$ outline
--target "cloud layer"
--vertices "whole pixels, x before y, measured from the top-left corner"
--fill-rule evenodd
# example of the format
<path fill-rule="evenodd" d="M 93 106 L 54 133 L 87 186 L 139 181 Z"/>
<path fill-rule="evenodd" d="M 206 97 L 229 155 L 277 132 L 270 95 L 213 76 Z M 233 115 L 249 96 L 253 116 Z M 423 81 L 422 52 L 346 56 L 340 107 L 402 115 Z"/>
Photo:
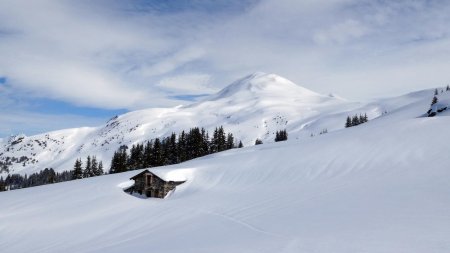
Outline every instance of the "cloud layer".
<path fill-rule="evenodd" d="M 301 0 L 226 1 L 219 4 L 215 1 L 104 1 L 36 0 L 0 1 L 0 78 L 6 77 L 6 83 L 0 83 L 0 98 L 7 102 L 9 94 L 20 94 L 25 97 L 43 97 L 67 102 L 74 105 L 114 109 L 125 108 L 130 110 L 153 106 L 170 106 L 182 103 L 178 98 L 182 96 L 210 93 L 218 90 L 235 79 L 251 72 L 262 71 L 280 74 L 303 86 L 319 92 L 334 92 L 348 98 L 358 100 L 376 96 L 394 95 L 412 90 L 444 85 L 450 81 L 450 38 L 450 2 L 427 0 L 374 1 L 368 0 Z M 18 105 L 4 102 L 3 110 L 14 111 Z"/>

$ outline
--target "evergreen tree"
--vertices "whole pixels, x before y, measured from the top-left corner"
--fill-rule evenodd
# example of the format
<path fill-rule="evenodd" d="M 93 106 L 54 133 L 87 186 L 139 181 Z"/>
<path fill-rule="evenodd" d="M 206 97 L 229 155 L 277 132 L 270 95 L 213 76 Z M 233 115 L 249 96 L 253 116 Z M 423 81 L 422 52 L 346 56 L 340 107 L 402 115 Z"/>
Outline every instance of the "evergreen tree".
<path fill-rule="evenodd" d="M 226 149 L 230 149 L 234 148 L 234 138 L 232 133 L 228 133 L 226 143 Z"/>
<path fill-rule="evenodd" d="M 211 153 L 215 153 L 218 152 L 218 128 L 216 127 L 214 131 L 210 146 L 210 151 Z"/>
<path fill-rule="evenodd" d="M 8 190 L 7 189 L 4 179 L 3 178 L 3 177 L 0 177 L 0 192 Z"/>
<path fill-rule="evenodd" d="M 95 176 L 99 176 L 103 175 L 103 169 L 104 168 L 100 168 L 100 165 L 103 167 L 101 160 L 99 165 L 98 161 L 97 163 L 97 159 L 96 156 L 93 156 L 92 161 L 92 174 L 90 175 L 91 177 Z"/>
<path fill-rule="evenodd" d="M 256 139 L 255 141 L 255 145 L 258 145 L 263 144 L 263 141 L 259 139 Z"/>
<path fill-rule="evenodd" d="M 56 174 L 54 170 L 52 169 L 54 168 L 49 168 L 51 169 L 48 169 L 45 176 L 46 176 L 46 184 L 51 184 L 56 183 L 57 179 L 56 181 Z"/>
<path fill-rule="evenodd" d="M 119 152 L 117 151 L 115 152 L 114 152 L 111 162 L 111 164 L 109 172 L 111 174 L 118 173 L 119 171 Z"/>
<path fill-rule="evenodd" d="M 161 142 L 159 138 L 156 138 L 154 142 L 152 156 L 152 166 L 162 166 L 164 161 L 163 160 L 162 151 Z"/>
<path fill-rule="evenodd" d="M 127 154 L 125 149 L 118 148 L 120 149 L 114 153 L 111 163 L 110 172 L 109 171 L 110 174 L 119 173 L 127 171 Z"/>
<path fill-rule="evenodd" d="M 130 169 L 127 167 L 128 161 L 128 156 L 126 150 L 123 150 L 123 151 L 118 154 L 120 154 L 119 157 L 120 158 L 119 160 L 120 164 L 119 171 L 122 172 L 128 171 Z"/>
<path fill-rule="evenodd" d="M 431 105 L 433 105 L 437 103 L 438 101 L 438 99 L 435 95 L 432 100 Z"/>
<path fill-rule="evenodd" d="M 131 149 L 130 150 L 130 155 L 127 162 L 128 168 L 131 170 L 139 169 L 143 168 L 144 164 L 144 148 L 143 144 L 136 144 L 138 145 L 133 145 Z"/>
<path fill-rule="evenodd" d="M 359 120 L 360 124 L 365 123 L 365 119 L 363 115 L 360 114 L 359 116 Z"/>
<path fill-rule="evenodd" d="M 356 126 L 360 124 L 359 119 L 360 118 L 356 115 L 354 115 L 352 119 L 352 126 Z"/>
<path fill-rule="evenodd" d="M 82 179 L 83 177 L 83 172 L 81 159 L 77 159 L 74 165 L 74 167 L 72 179 L 76 180 L 77 179 Z"/>
<path fill-rule="evenodd" d="M 286 130 L 281 130 L 276 132 L 275 142 L 284 141 L 288 139 L 288 135 Z"/>
<path fill-rule="evenodd" d="M 211 153 L 210 148 L 209 134 L 208 133 L 205 129 L 202 128 L 202 154 L 205 155 L 209 154 Z"/>
<path fill-rule="evenodd" d="M 102 161 L 100 161 L 98 165 L 98 169 L 96 175 L 99 176 L 104 174 L 103 165 Z"/>
<path fill-rule="evenodd" d="M 83 173 L 83 178 L 87 178 L 93 176 L 93 174 L 91 158 L 92 157 L 88 156 L 86 161 L 86 165 Z"/>
<path fill-rule="evenodd" d="M 147 141 L 147 142 L 144 149 L 143 160 L 143 167 L 146 168 L 152 167 L 153 157 L 152 159 L 153 151 L 153 142 L 149 141 Z"/>
<path fill-rule="evenodd" d="M 224 130 L 222 126 L 219 126 L 221 127 L 215 129 L 214 132 L 213 136 L 211 149 L 211 153 L 220 152 L 224 150 L 226 150 L 226 138 Z"/>
<path fill-rule="evenodd" d="M 169 139 L 168 140 L 168 151 L 167 149 L 168 154 L 166 155 L 169 163 L 167 164 L 174 164 L 178 163 L 178 158 L 177 137 L 175 133 L 172 133 Z"/>
<path fill-rule="evenodd" d="M 435 89 L 434 94 L 436 97 L 438 94 L 438 89 Z"/>
<path fill-rule="evenodd" d="M 244 147 L 242 141 L 239 141 L 238 148 L 243 148 Z"/>
<path fill-rule="evenodd" d="M 450 91 L 450 86 L 448 85 L 447 84 L 446 91 Z"/>
<path fill-rule="evenodd" d="M 184 162 L 184 161 L 188 160 L 187 149 L 187 143 L 185 131 L 183 130 L 180 135 L 180 136 L 178 140 L 178 158 L 180 162 Z"/>
<path fill-rule="evenodd" d="M 350 116 L 348 116 L 346 122 L 345 127 L 348 128 L 353 126 L 352 123 L 352 118 L 351 120 Z"/>
<path fill-rule="evenodd" d="M 187 137 L 187 155 L 188 159 L 193 159 L 207 154 L 202 154 L 203 146 L 203 138 L 201 132 L 199 128 L 191 128 Z"/>

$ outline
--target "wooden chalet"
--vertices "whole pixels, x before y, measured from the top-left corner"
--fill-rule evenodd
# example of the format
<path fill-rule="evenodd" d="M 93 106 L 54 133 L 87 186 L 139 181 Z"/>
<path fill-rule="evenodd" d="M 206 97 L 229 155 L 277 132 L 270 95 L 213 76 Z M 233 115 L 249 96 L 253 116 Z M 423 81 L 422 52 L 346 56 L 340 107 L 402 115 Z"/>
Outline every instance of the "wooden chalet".
<path fill-rule="evenodd" d="M 144 170 L 144 171 L 130 178 L 130 179 L 135 181 L 134 185 L 125 191 L 132 193 L 135 192 L 148 197 L 160 198 L 164 198 L 170 191 L 174 189 L 179 185 L 186 181 L 166 181 L 148 170 Z"/>

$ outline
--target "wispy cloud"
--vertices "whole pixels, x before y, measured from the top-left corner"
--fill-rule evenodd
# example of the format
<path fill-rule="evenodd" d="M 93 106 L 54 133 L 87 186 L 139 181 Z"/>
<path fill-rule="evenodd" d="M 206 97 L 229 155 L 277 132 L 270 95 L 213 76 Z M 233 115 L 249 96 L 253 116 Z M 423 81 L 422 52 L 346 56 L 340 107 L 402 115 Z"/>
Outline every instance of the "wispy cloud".
<path fill-rule="evenodd" d="M 212 93 L 239 77 L 255 71 L 273 72 L 284 76 L 303 86 L 323 93 L 334 92 L 351 99 L 361 99 L 442 85 L 450 79 L 448 56 L 450 52 L 450 5 L 449 1 L 427 0 L 376 1 L 364 0 L 298 0 L 200 1 L 143 1 L 72 1 L 40 0 L 34 1 L 16 0 L 0 2 L 0 77 L 7 80 L 9 92 L 21 93 L 25 97 L 41 97 L 64 101 L 73 105 L 113 109 L 123 108 L 131 110 L 152 106 L 171 106 L 181 103 L 185 95 Z M 5 104 L 11 111 L 19 111 L 18 105 Z M 19 108 L 28 112 L 32 108 Z"/>

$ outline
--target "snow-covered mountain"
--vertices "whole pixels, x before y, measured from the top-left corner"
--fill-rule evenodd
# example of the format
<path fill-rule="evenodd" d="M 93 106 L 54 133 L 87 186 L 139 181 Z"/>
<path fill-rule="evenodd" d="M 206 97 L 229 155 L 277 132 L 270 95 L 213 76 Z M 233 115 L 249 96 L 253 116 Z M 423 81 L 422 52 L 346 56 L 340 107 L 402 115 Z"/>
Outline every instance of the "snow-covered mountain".
<path fill-rule="evenodd" d="M 142 122 L 150 121 L 149 126 L 139 126 L 131 134 L 134 141 L 147 134 L 138 129 L 152 129 L 160 121 L 169 122 L 166 116 L 177 115 L 177 121 L 169 126 L 175 127 L 197 123 L 179 115 L 208 110 L 221 112 L 216 115 L 198 115 L 205 123 L 212 124 L 231 116 L 227 126 L 246 126 L 257 133 L 242 134 L 250 143 L 252 136 L 263 136 L 267 130 L 262 124 L 257 128 L 237 116 L 252 115 L 249 121 L 259 119 L 254 110 L 262 96 L 269 103 L 275 101 L 289 118 L 286 127 L 301 138 L 290 138 L 285 142 L 271 143 L 218 153 L 176 165 L 150 169 L 168 180 L 188 180 L 165 199 L 147 199 L 137 198 L 124 192 L 121 188 L 129 184 L 129 178 L 141 171 L 134 171 L 0 193 L 0 251 L 5 253 L 38 252 L 165 252 L 209 253 L 250 252 L 293 252 L 338 253 L 359 252 L 376 253 L 421 252 L 450 253 L 450 179 L 449 132 L 450 119 L 448 110 L 433 117 L 425 117 L 433 95 L 433 90 L 423 91 L 362 105 L 356 111 L 338 112 L 350 107 L 346 102 L 298 89 L 307 99 L 296 100 L 296 95 L 286 95 L 294 100 L 296 107 L 261 95 L 266 87 L 259 88 L 255 80 L 278 78 L 269 74 L 243 81 L 249 85 L 242 103 L 249 103 L 250 94 L 260 97 L 251 108 L 233 108 L 241 92 L 233 92 L 238 84 L 233 85 L 220 93 L 214 98 L 188 107 L 134 112 L 120 117 L 97 129 L 84 129 L 70 130 L 73 135 L 64 139 L 65 146 L 78 135 L 87 140 L 105 140 L 117 134 L 122 142 L 132 138 L 119 134 L 137 122 L 136 116 L 148 115 Z M 302 138 L 302 133 L 326 127 L 342 128 L 346 116 L 359 110 L 368 111 L 372 120 L 359 126 L 336 130 L 313 138 Z M 262 118 L 280 109 L 258 108 Z M 217 101 L 223 105 L 227 101 L 233 101 L 231 105 L 209 109 Z M 102 148 L 101 143 L 86 145 L 86 149 Z M 155 129 L 155 134 L 164 134 L 163 127 Z M 285 127 L 275 122 L 267 128 Z M 443 102 L 450 92 L 438 96 Z M 56 142 L 48 141 L 46 147 L 56 146 Z M 50 133 L 50 139 L 56 139 L 57 133 Z M 73 148 L 74 152 L 80 147 L 78 142 Z M 105 137 L 100 138 L 98 133 L 105 133 Z"/>
<path fill-rule="evenodd" d="M 0 163 L 8 164 L 9 173 L 31 173 L 49 167 L 58 171 L 71 169 L 76 158 L 84 158 L 89 155 L 96 155 L 108 168 L 113 152 L 121 145 L 130 145 L 170 134 L 195 127 L 203 127 L 210 131 L 223 124 L 225 130 L 232 133 L 247 146 L 253 145 L 257 137 L 265 142 L 273 142 L 276 130 L 287 129 L 290 139 L 301 139 L 316 135 L 325 129 L 329 132 L 344 128 L 346 116 L 358 113 L 367 113 L 370 119 L 378 117 L 387 111 L 392 111 L 422 99 L 429 99 L 431 91 L 425 91 L 396 98 L 382 100 L 366 105 L 350 102 L 331 95 L 322 95 L 301 87 L 282 77 L 273 74 L 255 73 L 239 80 L 201 101 L 190 105 L 171 108 L 156 108 L 136 111 L 115 117 L 102 126 L 91 128 L 86 127 L 56 131 L 28 137 L 23 135 L 14 136 L 0 140 Z"/>

